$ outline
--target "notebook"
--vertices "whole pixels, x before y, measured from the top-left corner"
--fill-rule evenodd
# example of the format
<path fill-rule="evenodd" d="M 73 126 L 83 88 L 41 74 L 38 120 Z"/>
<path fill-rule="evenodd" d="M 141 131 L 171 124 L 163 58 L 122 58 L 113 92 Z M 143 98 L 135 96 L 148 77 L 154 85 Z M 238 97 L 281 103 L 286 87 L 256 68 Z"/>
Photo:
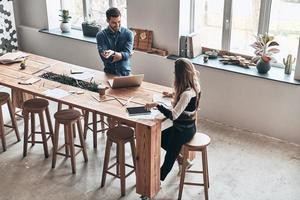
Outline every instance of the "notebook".
<path fill-rule="evenodd" d="M 115 88 L 120 88 L 135 87 L 140 86 L 143 80 L 144 76 L 144 74 L 139 74 L 137 75 L 124 76 L 116 77 L 114 79 L 110 80 L 108 80 L 109 85 L 114 89 Z"/>
<path fill-rule="evenodd" d="M 150 110 L 146 110 L 144 106 L 141 106 L 137 107 L 127 107 L 126 109 L 129 115 L 129 116 L 140 115 L 150 115 L 151 113 L 151 111 Z"/>

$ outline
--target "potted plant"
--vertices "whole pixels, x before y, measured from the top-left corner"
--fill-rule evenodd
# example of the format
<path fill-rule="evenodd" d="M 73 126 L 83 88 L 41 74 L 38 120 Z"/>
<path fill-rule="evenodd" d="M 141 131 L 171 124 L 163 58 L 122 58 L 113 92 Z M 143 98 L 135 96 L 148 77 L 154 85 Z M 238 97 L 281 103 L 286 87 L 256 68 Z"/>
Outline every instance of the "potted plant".
<path fill-rule="evenodd" d="M 271 56 L 274 54 L 279 52 L 279 44 L 274 40 L 274 36 L 272 36 L 267 33 L 264 33 L 266 34 L 256 36 L 256 42 L 250 45 L 255 49 L 255 52 L 254 52 L 256 56 L 251 60 L 255 63 L 256 63 L 256 67 L 258 71 L 258 73 L 264 74 L 268 72 L 269 71 L 271 67 L 270 62 L 270 60 L 275 59 Z"/>
<path fill-rule="evenodd" d="M 96 34 L 101 30 L 101 26 L 98 24 L 97 24 L 95 20 L 91 20 L 91 17 L 90 14 L 88 20 L 84 21 L 82 24 L 82 31 L 84 36 L 92 37 L 96 37 Z"/>
<path fill-rule="evenodd" d="M 71 23 L 70 25 L 69 21 L 71 18 L 70 14 L 69 16 L 69 11 L 67 10 L 63 10 L 65 9 L 61 10 L 61 14 L 59 15 L 61 18 L 60 22 L 61 21 L 60 27 L 62 32 L 70 32 L 71 28 Z"/>

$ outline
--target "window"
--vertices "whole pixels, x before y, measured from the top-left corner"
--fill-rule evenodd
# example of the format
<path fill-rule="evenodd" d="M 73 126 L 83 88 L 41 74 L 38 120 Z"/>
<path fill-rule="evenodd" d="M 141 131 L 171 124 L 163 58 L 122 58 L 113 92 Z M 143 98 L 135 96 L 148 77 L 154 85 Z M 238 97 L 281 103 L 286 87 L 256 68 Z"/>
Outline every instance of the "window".
<path fill-rule="evenodd" d="M 196 0 L 195 3 L 195 14 L 194 21 L 195 19 L 194 25 L 195 23 L 194 31 L 199 33 L 203 36 L 202 37 L 203 46 L 212 47 L 210 48 L 220 49 L 221 47 L 222 34 L 223 14 L 223 10 L 224 0 L 204 0 L 206 1 L 200 0 Z"/>
<path fill-rule="evenodd" d="M 106 10 L 110 7 L 116 7 L 121 11 L 122 17 L 122 26 L 127 26 L 127 11 L 126 0 L 71 0 L 68 6 L 70 11 L 70 15 L 72 16 L 71 24 L 72 22 L 72 27 L 76 29 L 81 29 L 81 24 L 85 19 L 88 20 L 94 20 L 103 27 L 107 27 L 106 16 Z"/>
<path fill-rule="evenodd" d="M 191 0 L 194 7 L 194 18 L 190 18 L 195 21 L 191 22 L 194 26 L 194 30 L 202 35 L 203 39 L 203 46 L 211 48 L 221 49 L 233 52 L 249 55 L 253 55 L 254 50 L 249 45 L 255 41 L 255 35 L 267 32 L 274 35 L 280 46 L 281 53 L 275 55 L 279 62 L 290 53 L 294 56 L 296 56 L 299 42 L 300 30 L 300 0 L 223 0 L 199 0 L 195 1 Z"/>
<path fill-rule="evenodd" d="M 288 54 L 292 54 L 294 57 L 297 56 L 297 52 L 298 48 L 300 32 L 300 0 L 273 0 L 272 3 L 270 18 L 269 27 L 269 32 L 274 35 L 275 35 L 280 46 L 280 50 L 282 51 L 278 54 L 276 58 L 281 61 L 284 56 L 285 58 Z"/>

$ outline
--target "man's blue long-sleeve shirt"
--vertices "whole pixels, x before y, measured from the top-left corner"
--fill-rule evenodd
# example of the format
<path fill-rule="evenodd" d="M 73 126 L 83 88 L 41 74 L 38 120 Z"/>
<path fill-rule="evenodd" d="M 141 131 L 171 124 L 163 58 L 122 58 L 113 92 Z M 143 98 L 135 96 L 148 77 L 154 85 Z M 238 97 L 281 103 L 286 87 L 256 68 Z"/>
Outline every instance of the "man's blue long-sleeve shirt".
<path fill-rule="evenodd" d="M 119 31 L 115 32 L 113 32 L 108 26 L 107 28 L 99 32 L 98 33 L 96 37 L 97 41 L 97 43 L 98 51 L 103 62 L 105 67 L 104 71 L 108 73 L 118 75 L 120 76 L 129 75 L 131 70 L 129 57 L 132 53 L 133 45 L 133 33 L 129 29 L 122 27 L 120 27 Z M 112 63 L 113 58 L 111 57 L 107 59 L 105 58 L 101 55 L 105 50 L 109 50 L 109 49 L 114 51 L 119 52 L 122 54 L 122 60 Z"/>

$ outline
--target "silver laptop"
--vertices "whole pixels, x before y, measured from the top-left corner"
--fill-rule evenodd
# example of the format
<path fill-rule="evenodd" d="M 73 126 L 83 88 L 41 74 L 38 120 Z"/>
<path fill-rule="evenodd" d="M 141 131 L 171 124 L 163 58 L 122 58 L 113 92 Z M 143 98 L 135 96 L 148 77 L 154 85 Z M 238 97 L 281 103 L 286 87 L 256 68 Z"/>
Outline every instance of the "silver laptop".
<path fill-rule="evenodd" d="M 139 75 L 135 75 L 125 76 L 115 77 L 114 79 L 108 80 L 108 82 L 113 89 L 116 88 L 136 87 L 140 86 L 144 78 L 144 74 L 137 74 Z"/>

